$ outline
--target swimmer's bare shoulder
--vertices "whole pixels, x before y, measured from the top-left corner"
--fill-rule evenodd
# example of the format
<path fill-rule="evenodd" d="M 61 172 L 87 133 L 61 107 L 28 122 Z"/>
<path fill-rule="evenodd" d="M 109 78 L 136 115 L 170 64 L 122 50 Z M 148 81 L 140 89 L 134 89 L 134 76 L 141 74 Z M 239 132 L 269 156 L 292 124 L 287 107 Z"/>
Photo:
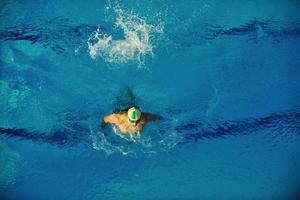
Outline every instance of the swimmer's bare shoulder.
<path fill-rule="evenodd" d="M 136 123 L 138 124 L 134 126 L 129 122 L 128 115 L 125 111 L 124 113 L 115 113 L 108 115 L 103 118 L 103 122 L 101 125 L 102 128 L 108 123 L 116 125 L 119 129 L 121 133 L 130 133 L 134 132 L 139 133 L 143 128 L 145 124 L 151 121 L 154 121 L 162 119 L 162 117 L 158 115 L 150 113 L 147 113 L 143 112 L 141 116 L 140 122 Z"/>
<path fill-rule="evenodd" d="M 124 117 L 125 113 L 113 113 L 109 115 L 108 115 L 103 118 L 104 122 L 107 123 L 117 124 L 121 121 L 119 120 Z"/>

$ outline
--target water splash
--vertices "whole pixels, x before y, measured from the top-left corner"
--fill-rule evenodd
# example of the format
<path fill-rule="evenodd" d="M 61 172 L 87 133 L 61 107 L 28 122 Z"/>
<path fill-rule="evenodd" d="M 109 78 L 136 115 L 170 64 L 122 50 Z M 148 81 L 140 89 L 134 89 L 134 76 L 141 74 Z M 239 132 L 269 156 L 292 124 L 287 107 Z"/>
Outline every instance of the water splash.
<path fill-rule="evenodd" d="M 92 34 L 88 40 L 89 54 L 94 60 L 97 56 L 101 56 L 106 62 L 113 64 L 124 64 L 128 62 L 132 61 L 138 64 L 138 66 L 144 66 L 145 55 L 153 55 L 153 50 L 154 46 L 152 42 L 154 35 L 158 33 L 162 35 L 164 27 L 162 23 L 155 25 L 147 23 L 145 19 L 132 12 L 127 12 L 118 5 L 111 6 L 111 4 L 106 8 L 112 10 L 116 15 L 114 24 L 116 29 L 121 29 L 124 35 L 124 39 L 114 39 L 113 35 L 106 34 L 99 28 Z"/>

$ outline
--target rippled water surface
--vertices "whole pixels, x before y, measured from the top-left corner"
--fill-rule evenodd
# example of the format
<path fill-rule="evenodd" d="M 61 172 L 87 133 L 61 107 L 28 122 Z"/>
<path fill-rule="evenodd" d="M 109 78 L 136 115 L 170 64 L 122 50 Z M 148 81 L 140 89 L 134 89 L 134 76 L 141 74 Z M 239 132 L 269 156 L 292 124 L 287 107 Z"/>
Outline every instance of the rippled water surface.
<path fill-rule="evenodd" d="M 136 0 L 124 1 L 103 0 L 85 1 L 29 1 L 5 0 L 0 2 L 0 199 L 20 200 L 25 199 L 39 200 L 44 199 L 170 199 L 296 199 L 299 190 L 300 132 L 300 3 L 294 0 L 284 1 L 235 1 L 140 1 Z M 119 107 L 119 99 L 125 100 L 128 89 L 136 96 L 136 102 L 142 110 L 163 115 L 163 120 L 147 124 L 139 137 L 126 137 L 115 133 L 111 127 L 100 128 L 102 117 Z"/>

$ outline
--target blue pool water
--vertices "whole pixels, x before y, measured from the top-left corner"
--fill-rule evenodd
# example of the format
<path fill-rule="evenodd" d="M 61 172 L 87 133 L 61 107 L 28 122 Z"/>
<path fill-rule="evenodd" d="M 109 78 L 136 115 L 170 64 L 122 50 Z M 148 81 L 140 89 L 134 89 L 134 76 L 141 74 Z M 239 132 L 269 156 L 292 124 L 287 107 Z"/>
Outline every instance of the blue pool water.
<path fill-rule="evenodd" d="M 83 1 L 5 0 L 0 3 L 0 198 L 14 200 L 29 199 L 33 200 L 68 199 L 72 200 L 153 199 L 296 199 L 300 185 L 300 103 L 300 2 L 295 0 L 205 1 L 145 1 L 133 0 L 123 1 L 103 0 Z M 127 87 L 132 90 L 142 110 L 163 115 L 163 120 L 147 124 L 139 138 L 122 136 L 114 133 L 111 127 L 100 128 L 102 117 L 110 113 L 118 106 L 116 99 L 123 98 Z"/>

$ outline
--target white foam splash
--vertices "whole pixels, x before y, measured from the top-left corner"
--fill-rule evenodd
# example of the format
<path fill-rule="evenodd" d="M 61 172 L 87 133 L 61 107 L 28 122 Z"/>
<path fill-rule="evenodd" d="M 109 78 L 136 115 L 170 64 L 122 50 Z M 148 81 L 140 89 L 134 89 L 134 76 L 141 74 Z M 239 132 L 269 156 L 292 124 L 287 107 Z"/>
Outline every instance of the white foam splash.
<path fill-rule="evenodd" d="M 122 146 L 116 146 L 110 143 L 105 136 L 101 131 L 93 131 L 90 127 L 90 135 L 92 142 L 92 148 L 96 150 L 102 151 L 106 153 L 106 155 L 111 155 L 115 153 L 120 153 L 123 155 L 129 155 L 133 153 L 127 148 L 121 145 Z"/>
<path fill-rule="evenodd" d="M 146 55 L 153 55 L 153 49 L 152 38 L 155 33 L 163 33 L 163 24 L 161 23 L 157 25 L 148 24 L 146 20 L 131 12 L 125 12 L 119 5 L 115 5 L 112 9 L 116 13 L 115 28 L 121 29 L 124 34 L 124 39 L 114 39 L 112 35 L 109 35 L 105 33 L 99 28 L 91 35 L 88 41 L 89 53 L 94 60 L 97 56 L 101 56 L 106 62 L 114 64 L 123 64 L 132 61 L 137 62 L 139 66 L 144 66 L 144 60 Z"/>

